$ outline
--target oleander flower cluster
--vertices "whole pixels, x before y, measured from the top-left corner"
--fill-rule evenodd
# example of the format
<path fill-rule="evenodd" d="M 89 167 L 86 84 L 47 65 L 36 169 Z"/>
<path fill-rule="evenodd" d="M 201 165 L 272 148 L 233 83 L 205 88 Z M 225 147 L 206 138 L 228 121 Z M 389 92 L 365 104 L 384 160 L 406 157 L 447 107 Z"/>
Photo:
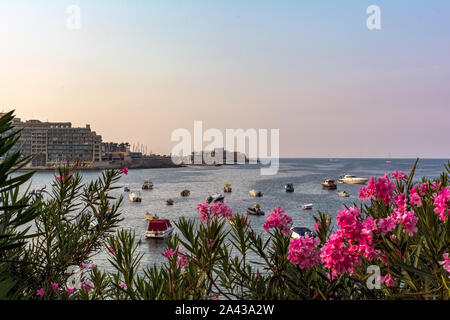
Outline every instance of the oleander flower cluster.
<path fill-rule="evenodd" d="M 281 206 L 270 211 L 268 217 L 263 227 L 268 233 L 270 229 L 274 228 L 278 229 L 284 234 L 288 237 L 291 233 L 292 221 L 292 217 L 289 216 L 285 214 L 285 212 Z"/>
<path fill-rule="evenodd" d="M 210 219 L 213 217 L 220 217 L 224 218 L 229 219 L 234 217 L 234 215 L 231 208 L 227 206 L 225 202 L 217 202 L 209 204 L 205 202 L 202 203 L 197 205 L 197 210 L 200 215 L 200 219 L 205 223 Z"/>

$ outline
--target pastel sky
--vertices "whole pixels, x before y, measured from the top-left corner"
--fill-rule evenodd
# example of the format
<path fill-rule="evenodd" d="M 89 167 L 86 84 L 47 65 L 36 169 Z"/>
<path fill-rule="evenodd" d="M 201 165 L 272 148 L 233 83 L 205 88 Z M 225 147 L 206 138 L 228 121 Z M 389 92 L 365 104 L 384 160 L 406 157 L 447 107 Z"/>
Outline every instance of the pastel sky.
<path fill-rule="evenodd" d="M 282 157 L 388 157 L 450 157 L 450 1 L 360 0 L 283 1 L 229 0 L 69 0 L 0 0 L 0 111 L 15 108 L 18 118 L 69 122 L 82 127 L 88 122 L 107 141 L 142 143 L 155 153 L 169 153 L 175 143 L 170 141 L 171 132 L 179 127 L 193 130 L 193 120 L 202 120 L 204 128 L 276 128 L 280 129 L 280 152 Z M 381 8 L 381 30 L 371 31 L 366 28 L 366 8 L 373 3 Z M 81 8 L 81 30 L 71 30 L 66 27 L 66 8 L 73 3 Z"/>

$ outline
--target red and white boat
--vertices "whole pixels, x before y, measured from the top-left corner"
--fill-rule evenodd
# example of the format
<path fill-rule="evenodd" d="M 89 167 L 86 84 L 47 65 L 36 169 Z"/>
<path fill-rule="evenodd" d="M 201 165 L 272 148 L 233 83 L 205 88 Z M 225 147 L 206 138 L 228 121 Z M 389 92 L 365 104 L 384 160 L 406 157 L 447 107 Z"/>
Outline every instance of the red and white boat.
<path fill-rule="evenodd" d="M 145 238 L 163 239 L 169 237 L 172 233 L 174 229 L 175 228 L 171 225 L 170 220 L 166 219 L 153 219 L 149 221 L 148 229 L 145 235 L 147 237 Z"/>

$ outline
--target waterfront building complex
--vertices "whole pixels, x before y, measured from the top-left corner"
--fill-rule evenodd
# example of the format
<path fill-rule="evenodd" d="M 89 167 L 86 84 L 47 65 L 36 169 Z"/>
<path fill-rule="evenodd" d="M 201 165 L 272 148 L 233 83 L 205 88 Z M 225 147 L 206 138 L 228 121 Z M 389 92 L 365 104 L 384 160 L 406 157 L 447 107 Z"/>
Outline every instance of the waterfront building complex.
<path fill-rule="evenodd" d="M 71 122 L 42 122 L 38 120 L 33 120 L 23 121 L 19 118 L 14 118 L 13 123 L 13 130 L 20 130 L 20 136 L 15 149 L 20 148 L 23 156 L 33 155 L 33 159 L 30 165 L 33 167 L 56 167 L 67 164 L 77 164 L 82 167 L 89 167 L 95 162 L 101 161 L 102 155 L 102 137 L 91 130 L 90 125 L 86 125 L 86 127 L 72 127 Z"/>

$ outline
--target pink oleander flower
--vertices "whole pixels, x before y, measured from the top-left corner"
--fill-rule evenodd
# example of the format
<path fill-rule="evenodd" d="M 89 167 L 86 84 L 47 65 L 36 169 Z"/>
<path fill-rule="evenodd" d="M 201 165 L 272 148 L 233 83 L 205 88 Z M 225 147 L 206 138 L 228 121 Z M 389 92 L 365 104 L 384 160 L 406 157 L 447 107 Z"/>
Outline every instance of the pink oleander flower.
<path fill-rule="evenodd" d="M 93 270 L 97 268 L 97 265 L 96 264 L 92 264 L 91 266 L 91 270 Z"/>
<path fill-rule="evenodd" d="M 392 200 L 394 193 L 396 187 L 394 182 L 390 181 L 387 173 L 383 177 L 376 179 L 373 177 L 370 178 L 367 186 L 363 187 L 359 190 L 359 197 L 360 201 L 367 200 L 373 198 L 377 200 L 383 200 L 386 205 L 389 205 Z"/>
<path fill-rule="evenodd" d="M 352 275 L 355 266 L 359 265 L 363 256 L 369 260 L 376 259 L 380 259 L 381 255 L 379 251 L 375 250 L 373 243 L 373 232 L 378 230 L 377 221 L 370 217 L 363 219 L 358 208 L 352 207 L 339 212 L 336 220 L 339 228 L 330 236 L 327 242 L 323 246 L 320 251 L 320 257 L 325 266 L 331 270 L 330 279 L 347 272 Z"/>
<path fill-rule="evenodd" d="M 450 212 L 450 187 L 445 187 L 447 188 L 444 188 L 436 194 L 436 193 L 433 194 L 434 204 L 435 207 L 434 212 L 435 212 L 440 215 L 440 219 L 444 222 L 448 219 Z"/>
<path fill-rule="evenodd" d="M 59 290 L 59 286 L 58 283 L 52 282 L 50 283 L 53 288 L 57 291 Z"/>
<path fill-rule="evenodd" d="M 127 286 L 123 281 L 120 285 L 121 288 L 126 290 L 127 288 Z"/>
<path fill-rule="evenodd" d="M 110 246 L 109 248 L 108 248 L 110 252 L 114 254 L 115 252 L 114 248 Z"/>
<path fill-rule="evenodd" d="M 177 262 L 178 266 L 182 269 L 188 265 L 190 263 L 185 255 L 185 254 L 181 248 L 180 247 L 177 251 Z"/>
<path fill-rule="evenodd" d="M 426 182 L 422 183 L 419 187 L 419 194 L 422 196 L 424 196 L 427 192 L 429 188 L 429 182 Z"/>
<path fill-rule="evenodd" d="M 413 206 L 421 207 L 422 206 L 421 195 L 418 193 L 420 192 L 417 188 L 419 187 L 416 185 L 411 189 L 409 194 L 410 204 Z"/>
<path fill-rule="evenodd" d="M 125 167 L 122 169 L 122 173 L 126 175 L 128 174 L 128 169 L 129 168 Z"/>
<path fill-rule="evenodd" d="M 404 229 L 403 231 L 404 233 L 408 233 L 409 236 L 413 236 L 415 232 L 419 231 L 416 225 L 418 219 L 419 218 L 414 215 L 414 211 L 407 211 L 402 217 L 402 225 Z"/>
<path fill-rule="evenodd" d="M 314 231 L 318 231 L 319 230 L 321 226 L 321 222 L 319 221 L 315 224 L 313 232 Z"/>
<path fill-rule="evenodd" d="M 408 178 L 408 175 L 400 171 L 396 170 L 395 169 L 391 175 L 391 178 L 396 180 L 398 181 L 405 180 L 405 182 Z"/>
<path fill-rule="evenodd" d="M 390 274 L 389 272 L 386 276 L 380 276 L 380 282 L 385 284 L 387 287 L 391 287 L 395 286 L 395 283 Z"/>
<path fill-rule="evenodd" d="M 450 260 L 449 253 L 444 253 L 443 256 L 444 260 L 443 261 L 439 261 L 439 264 L 443 266 L 444 270 L 446 270 L 449 274 L 450 272 Z M 450 279 L 450 276 L 449 277 Z"/>
<path fill-rule="evenodd" d="M 285 214 L 282 207 L 278 207 L 271 210 L 269 215 L 263 226 L 268 233 L 270 229 L 274 228 L 278 228 L 284 235 L 289 236 L 291 233 L 292 221 L 292 217 L 289 216 Z"/>
<path fill-rule="evenodd" d="M 74 291 L 74 287 L 72 286 L 67 286 L 66 290 L 65 291 L 70 294 L 72 294 Z"/>
<path fill-rule="evenodd" d="M 89 265 L 84 263 L 81 264 L 83 265 L 81 265 L 83 269 L 89 269 Z"/>
<path fill-rule="evenodd" d="M 386 218 L 382 219 L 379 220 L 378 225 L 378 229 L 383 236 L 397 227 L 398 223 L 396 222 L 396 218 L 392 215 Z"/>
<path fill-rule="evenodd" d="M 71 173 L 68 173 L 66 177 L 65 173 L 63 173 L 62 176 L 57 176 L 57 178 L 60 182 L 61 180 L 64 181 L 68 181 L 70 182 L 72 177 Z"/>
<path fill-rule="evenodd" d="M 42 297 L 44 296 L 44 289 L 42 288 L 38 290 L 37 289 L 36 295 Z"/>
<path fill-rule="evenodd" d="M 90 292 L 94 288 L 94 284 L 90 281 L 87 281 L 87 282 L 81 285 L 81 291 L 86 292 Z"/>
<path fill-rule="evenodd" d="M 219 300 L 219 297 L 213 296 L 212 296 L 211 295 L 210 300 L 217 300 L 215 301 Z"/>
<path fill-rule="evenodd" d="M 162 253 L 163 256 L 167 258 L 171 258 L 175 253 L 175 251 L 174 250 L 169 248 L 170 249 L 166 249 L 164 253 Z"/>
<path fill-rule="evenodd" d="M 309 237 L 307 233 L 306 235 L 295 239 L 291 240 L 289 247 L 288 259 L 290 260 L 292 264 L 297 265 L 302 269 L 309 269 L 321 262 L 320 257 L 320 251 L 316 249 L 320 243 L 319 237 Z"/>
<path fill-rule="evenodd" d="M 208 204 L 205 202 L 202 203 L 197 205 L 197 211 L 199 212 L 201 221 L 205 223 L 212 217 L 214 216 L 226 218 L 233 218 L 234 216 L 231 209 L 225 203 L 219 202 Z"/>
<path fill-rule="evenodd" d="M 438 191 L 441 187 L 442 183 L 440 181 L 439 183 L 435 181 L 432 184 L 431 189 L 435 191 Z"/>

